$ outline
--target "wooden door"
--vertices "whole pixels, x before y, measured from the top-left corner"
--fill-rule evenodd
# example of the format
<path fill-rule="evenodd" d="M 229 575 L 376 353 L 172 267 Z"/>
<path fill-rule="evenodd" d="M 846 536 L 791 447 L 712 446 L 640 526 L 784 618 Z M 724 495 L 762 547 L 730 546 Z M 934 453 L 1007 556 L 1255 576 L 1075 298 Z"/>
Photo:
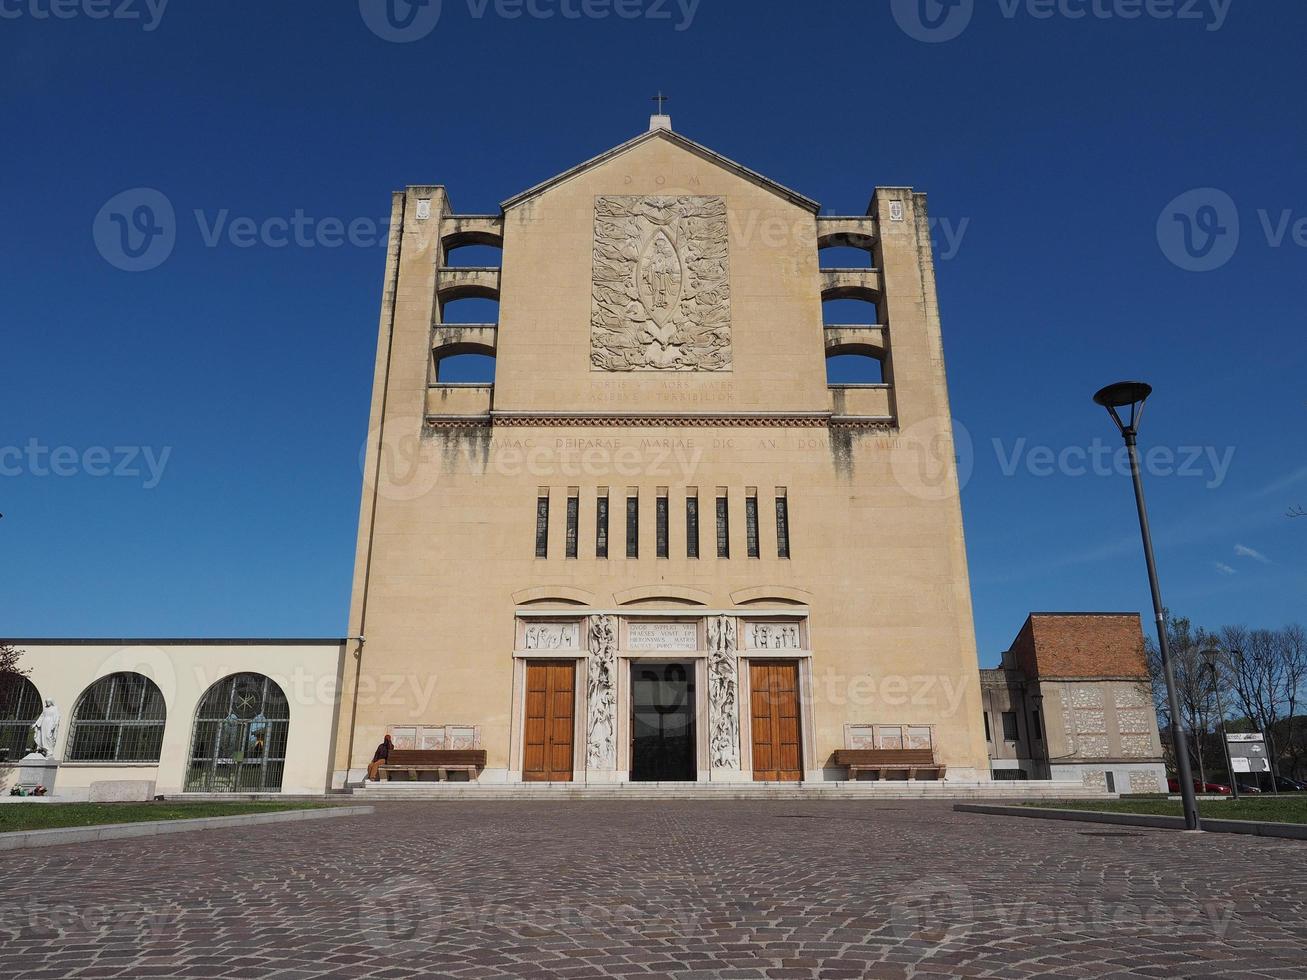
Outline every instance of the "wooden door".
<path fill-rule="evenodd" d="M 802 777 L 802 762 L 799 709 L 798 664 L 793 661 L 753 661 L 750 665 L 753 765 L 755 781 L 800 781 Z"/>
<path fill-rule="evenodd" d="M 573 777 L 574 706 L 575 700 L 575 661 L 528 661 L 526 669 L 526 688 L 524 732 L 523 781 L 571 781 Z"/>

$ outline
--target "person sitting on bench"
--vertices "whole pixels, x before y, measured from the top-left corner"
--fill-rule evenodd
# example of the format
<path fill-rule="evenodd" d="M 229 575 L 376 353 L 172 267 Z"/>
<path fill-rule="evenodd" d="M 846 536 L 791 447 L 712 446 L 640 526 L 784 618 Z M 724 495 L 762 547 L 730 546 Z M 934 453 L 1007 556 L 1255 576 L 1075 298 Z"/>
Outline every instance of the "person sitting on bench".
<path fill-rule="evenodd" d="M 379 744 L 368 767 L 366 780 L 379 781 L 379 768 L 388 761 L 393 742 L 391 734 L 387 733 L 384 738 L 383 742 Z"/>

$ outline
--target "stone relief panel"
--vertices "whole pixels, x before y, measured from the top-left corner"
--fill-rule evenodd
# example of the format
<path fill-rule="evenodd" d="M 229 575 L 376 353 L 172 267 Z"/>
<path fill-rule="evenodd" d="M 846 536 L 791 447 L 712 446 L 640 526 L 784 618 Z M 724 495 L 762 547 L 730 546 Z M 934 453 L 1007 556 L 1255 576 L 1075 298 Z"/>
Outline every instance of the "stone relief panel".
<path fill-rule="evenodd" d="M 1115 704 L 1118 709 L 1135 708 L 1152 708 L 1151 694 L 1143 684 L 1130 684 L 1132 685 L 1117 686 L 1114 693 Z"/>
<path fill-rule="evenodd" d="M 616 689 L 616 621 L 612 615 L 599 615 L 591 618 L 588 666 L 587 693 L 588 714 L 587 719 L 587 768 L 593 770 L 613 770 L 616 766 Z"/>
<path fill-rule="evenodd" d="M 1098 709 L 1104 707 L 1104 700 L 1102 691 L 1098 687 L 1090 686 L 1077 686 L 1072 689 L 1071 702 L 1075 708 L 1089 708 Z"/>
<path fill-rule="evenodd" d="M 702 372 L 727 371 L 731 366 L 731 309 L 726 198 L 718 196 L 605 196 L 596 198 L 593 255 L 591 345 L 592 368 L 603 372 L 656 371 Z"/>
<path fill-rule="evenodd" d="M 1129 770 L 1129 777 L 1130 793 L 1158 793 L 1162 791 L 1157 773 L 1151 770 Z"/>
<path fill-rule="evenodd" d="M 1077 738 L 1076 744 L 1079 753 L 1082 758 L 1106 758 L 1109 754 L 1109 738 L 1105 735 L 1082 735 Z"/>
<path fill-rule="evenodd" d="M 799 623 L 750 622 L 745 625 L 745 646 L 750 649 L 800 649 Z"/>
<path fill-rule="evenodd" d="M 738 673 L 737 654 L 736 621 L 730 616 L 718 616 L 707 620 L 710 733 L 710 756 L 712 769 L 738 769 L 740 765 L 739 747 Z"/>
<path fill-rule="evenodd" d="M 524 650 L 579 650 L 579 624 L 575 622 L 568 623 L 528 622 L 524 628 Z"/>
<path fill-rule="evenodd" d="M 1153 745 L 1151 737 L 1146 735 L 1122 735 L 1121 740 L 1122 756 L 1136 758 L 1153 756 Z"/>
<path fill-rule="evenodd" d="M 1106 727 L 1105 712 L 1097 710 L 1079 710 L 1074 713 L 1075 731 L 1082 733 L 1106 733 Z"/>
<path fill-rule="evenodd" d="M 1150 710 L 1139 708 L 1118 709 L 1117 713 L 1120 731 L 1124 733 L 1147 734 L 1151 732 L 1154 716 Z"/>

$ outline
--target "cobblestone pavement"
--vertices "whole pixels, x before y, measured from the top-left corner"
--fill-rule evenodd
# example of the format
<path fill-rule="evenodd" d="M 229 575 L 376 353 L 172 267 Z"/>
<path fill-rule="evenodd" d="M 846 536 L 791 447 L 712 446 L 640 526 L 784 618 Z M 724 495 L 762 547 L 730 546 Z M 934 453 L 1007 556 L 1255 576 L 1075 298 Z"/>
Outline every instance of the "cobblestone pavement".
<path fill-rule="evenodd" d="M 264 826 L 4 853 L 0 865 L 0 976 L 45 977 L 587 977 L 591 976 L 762 977 L 1054 976 L 1067 977 L 1307 976 L 1307 843 L 962 814 L 938 802 L 696 802 L 382 804 L 374 816 Z"/>

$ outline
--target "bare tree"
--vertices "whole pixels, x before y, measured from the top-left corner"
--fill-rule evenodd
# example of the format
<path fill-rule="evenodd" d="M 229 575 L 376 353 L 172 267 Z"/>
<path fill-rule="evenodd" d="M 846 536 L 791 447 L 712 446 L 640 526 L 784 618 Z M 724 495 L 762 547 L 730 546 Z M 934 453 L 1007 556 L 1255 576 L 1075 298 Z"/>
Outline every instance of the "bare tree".
<path fill-rule="evenodd" d="M 1304 669 L 1300 662 L 1301 654 L 1290 655 L 1289 630 L 1274 631 L 1262 629 L 1248 630 L 1242 627 L 1224 627 L 1221 632 L 1229 655 L 1229 680 L 1240 706 L 1270 741 L 1281 719 L 1292 716 L 1297 705 Z M 1278 750 L 1272 741 L 1268 746 L 1273 778 L 1278 774 L 1277 756 Z"/>
<path fill-rule="evenodd" d="M 7 675 L 18 677 L 26 676 L 27 672 L 19 667 L 19 661 L 23 652 L 7 644 L 0 644 L 0 677 Z"/>
<path fill-rule="evenodd" d="M 1195 628 L 1187 617 L 1173 617 L 1166 611 L 1166 628 L 1180 711 L 1180 726 L 1192 736 L 1187 741 L 1191 760 L 1198 773 L 1198 781 L 1206 784 L 1206 737 L 1217 721 L 1216 699 L 1205 651 L 1218 645 L 1218 638 L 1200 627 Z M 1169 713 L 1160 653 L 1153 639 L 1147 637 L 1146 646 L 1154 700 L 1159 715 L 1169 723 Z"/>
<path fill-rule="evenodd" d="M 9 716 L 10 711 L 17 708 L 22 687 L 21 683 L 28 673 L 18 665 L 23 652 L 7 644 L 0 644 L 0 720 Z M 20 745 L 19 757 L 23 754 Z"/>

